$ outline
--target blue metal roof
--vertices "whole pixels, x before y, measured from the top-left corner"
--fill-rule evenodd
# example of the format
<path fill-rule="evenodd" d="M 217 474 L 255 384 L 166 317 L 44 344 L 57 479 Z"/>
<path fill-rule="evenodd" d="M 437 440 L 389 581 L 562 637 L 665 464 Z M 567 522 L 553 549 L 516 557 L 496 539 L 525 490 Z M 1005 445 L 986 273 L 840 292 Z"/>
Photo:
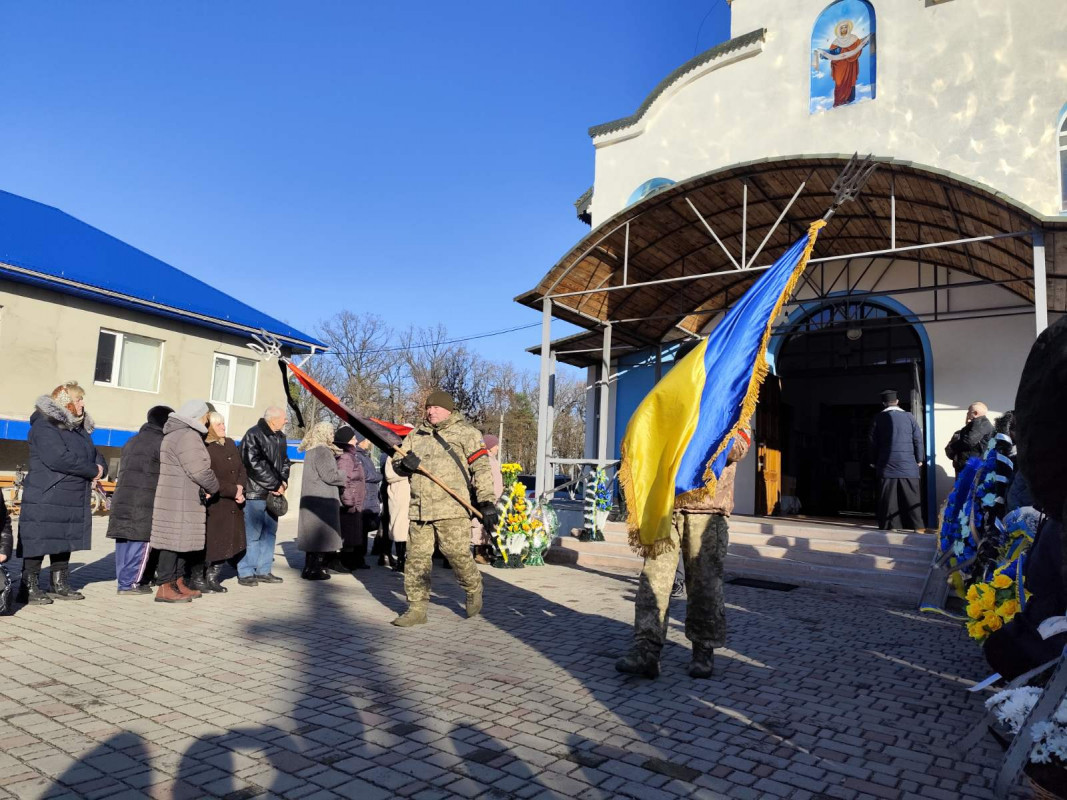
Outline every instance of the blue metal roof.
<path fill-rule="evenodd" d="M 265 329 L 296 350 L 326 347 L 318 340 L 247 305 L 168 264 L 53 207 L 0 190 L 0 277 L 46 287 L 51 289 L 231 333 L 248 333 Z"/>

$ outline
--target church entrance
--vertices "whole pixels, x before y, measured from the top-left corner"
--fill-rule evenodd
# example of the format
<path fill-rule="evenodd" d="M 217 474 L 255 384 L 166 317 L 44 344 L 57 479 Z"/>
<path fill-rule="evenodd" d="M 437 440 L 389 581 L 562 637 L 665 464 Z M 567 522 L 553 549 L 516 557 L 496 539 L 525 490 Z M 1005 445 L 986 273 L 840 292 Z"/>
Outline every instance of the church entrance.
<path fill-rule="evenodd" d="M 881 410 L 879 393 L 886 388 L 897 390 L 902 408 L 912 412 L 922 428 L 925 424 L 923 392 L 925 367 L 922 343 L 914 327 L 900 314 L 871 302 L 843 299 L 805 312 L 785 333 L 775 361 L 776 375 L 766 382 L 761 400 L 756 432 L 760 471 L 758 512 L 830 517 L 875 518 L 877 483 L 868 450 L 868 435 L 875 415 Z"/>

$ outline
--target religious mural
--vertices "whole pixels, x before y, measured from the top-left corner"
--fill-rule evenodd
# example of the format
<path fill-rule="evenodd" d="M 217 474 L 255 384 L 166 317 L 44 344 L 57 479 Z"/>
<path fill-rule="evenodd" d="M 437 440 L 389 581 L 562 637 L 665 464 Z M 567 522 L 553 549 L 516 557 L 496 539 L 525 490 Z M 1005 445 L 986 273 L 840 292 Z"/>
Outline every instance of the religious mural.
<path fill-rule="evenodd" d="M 812 44 L 810 113 L 815 113 L 874 98 L 876 81 L 875 29 L 876 21 L 874 9 L 867 0 L 838 0 L 826 8 L 816 20 L 812 34 Z"/>

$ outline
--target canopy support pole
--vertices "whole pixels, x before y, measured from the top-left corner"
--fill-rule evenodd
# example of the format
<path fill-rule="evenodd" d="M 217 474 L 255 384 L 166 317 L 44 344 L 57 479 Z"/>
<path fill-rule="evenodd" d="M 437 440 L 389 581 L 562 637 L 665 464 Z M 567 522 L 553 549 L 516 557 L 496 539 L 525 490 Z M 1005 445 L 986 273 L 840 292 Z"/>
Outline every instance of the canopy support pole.
<path fill-rule="evenodd" d="M 542 310 L 542 337 L 540 359 L 539 397 L 537 423 L 537 462 L 535 468 L 535 497 L 539 499 L 545 489 L 548 466 L 549 438 L 550 375 L 551 371 L 551 334 L 552 302 L 551 298 L 544 298 Z"/>
<path fill-rule="evenodd" d="M 609 323 L 604 326 L 600 373 L 600 385 L 597 453 L 598 466 L 604 467 L 608 460 L 608 426 L 611 370 L 611 351 L 612 325 Z"/>
<path fill-rule="evenodd" d="M 1036 332 L 1038 336 L 1048 327 L 1047 281 L 1044 233 L 1039 230 L 1035 230 L 1032 237 L 1033 251 L 1034 293 Z"/>

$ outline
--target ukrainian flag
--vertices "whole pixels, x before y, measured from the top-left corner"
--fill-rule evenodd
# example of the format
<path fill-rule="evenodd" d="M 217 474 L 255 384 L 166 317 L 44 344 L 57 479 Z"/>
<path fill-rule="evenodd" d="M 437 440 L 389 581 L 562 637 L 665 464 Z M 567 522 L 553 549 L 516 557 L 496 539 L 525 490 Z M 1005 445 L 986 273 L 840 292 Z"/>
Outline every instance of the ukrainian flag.
<path fill-rule="evenodd" d="M 818 233 L 826 222 L 816 220 L 805 235 L 777 260 L 724 316 L 713 332 L 671 369 L 644 399 L 630 419 L 622 444 L 620 479 L 627 503 L 631 546 L 644 555 L 656 555 L 670 548 L 671 519 L 676 495 L 697 491 L 713 493 L 724 468 L 731 443 L 741 427 L 747 426 L 755 409 L 761 385 L 769 370 L 765 354 L 774 321 L 791 295 L 810 258 Z"/>

